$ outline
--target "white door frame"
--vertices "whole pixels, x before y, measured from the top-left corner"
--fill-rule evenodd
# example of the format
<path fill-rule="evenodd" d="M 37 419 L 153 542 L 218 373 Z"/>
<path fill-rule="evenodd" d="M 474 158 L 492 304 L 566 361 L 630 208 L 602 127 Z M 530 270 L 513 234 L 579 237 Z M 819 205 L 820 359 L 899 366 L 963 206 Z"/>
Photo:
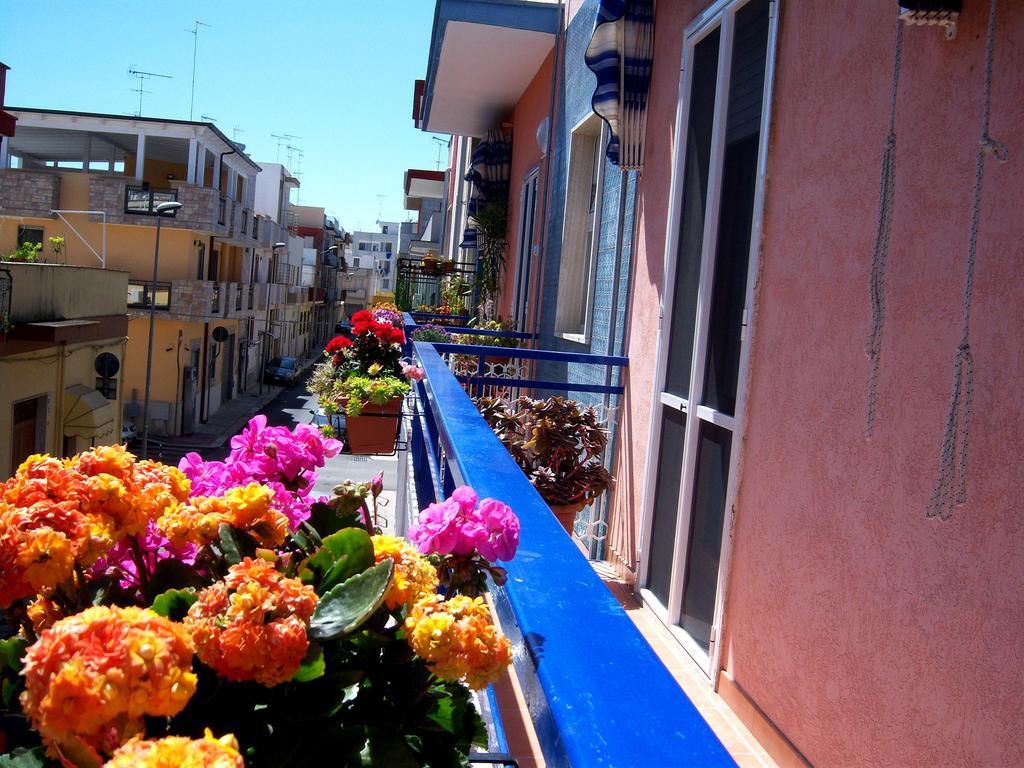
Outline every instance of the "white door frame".
<path fill-rule="evenodd" d="M 665 246 L 662 295 L 648 447 L 648 464 L 643 493 L 643 518 L 638 557 L 638 582 L 644 603 L 666 624 L 717 687 L 721 655 L 721 633 L 730 561 L 735 498 L 739 480 L 748 379 L 753 300 L 759 260 L 765 176 L 778 27 L 778 0 L 770 0 L 765 75 L 745 303 L 735 415 L 731 417 L 695 403 L 702 401 L 706 350 L 718 232 L 721 177 L 735 13 L 750 0 L 717 0 L 685 29 L 673 155 L 674 161 L 668 209 L 669 231 Z M 689 402 L 665 392 L 668 334 L 665 317 L 671 322 L 679 241 L 692 77 L 693 47 L 714 30 L 721 28 L 715 102 L 715 124 L 711 149 L 691 371 Z M 710 653 L 704 651 L 678 624 L 682 614 L 682 593 L 695 478 L 698 431 L 701 420 L 729 429 L 732 435 L 713 623 L 710 634 Z M 649 546 L 659 457 L 661 426 L 666 405 L 687 414 L 683 462 L 668 605 L 664 605 L 646 588 Z"/>
<path fill-rule="evenodd" d="M 532 262 L 535 251 L 537 199 L 539 184 L 540 165 L 538 164 L 527 173 L 521 186 L 520 195 L 520 212 L 517 231 L 518 237 L 516 259 L 516 270 L 512 306 L 513 321 L 517 330 L 523 330 L 529 313 L 529 304 Z M 527 222 L 530 221 L 530 234 L 526 236 Z"/>

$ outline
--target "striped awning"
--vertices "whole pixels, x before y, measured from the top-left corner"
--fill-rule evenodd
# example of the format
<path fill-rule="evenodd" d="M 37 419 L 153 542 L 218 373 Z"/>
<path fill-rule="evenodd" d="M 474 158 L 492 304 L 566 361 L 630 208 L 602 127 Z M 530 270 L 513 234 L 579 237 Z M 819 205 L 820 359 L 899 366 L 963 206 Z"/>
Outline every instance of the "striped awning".
<path fill-rule="evenodd" d="M 467 213 L 471 217 L 489 202 L 507 199 L 512 151 L 512 135 L 510 131 L 501 129 L 489 131 L 473 152 L 470 168 L 464 179 L 472 184 L 467 204 Z M 477 235 L 475 227 L 471 225 L 464 232 L 461 248 L 477 248 Z"/>
<path fill-rule="evenodd" d="M 594 31 L 585 55 L 586 64 L 596 75 L 597 83 L 592 100 L 593 111 L 607 122 L 611 133 L 607 151 L 608 160 L 624 170 L 641 170 L 643 165 L 648 95 L 653 59 L 655 0 L 600 0 Z"/>
<path fill-rule="evenodd" d="M 110 401 L 98 391 L 81 384 L 75 384 L 65 389 L 63 401 L 64 418 L 63 431 L 64 436 L 76 436 L 86 438 L 100 437 L 114 432 L 115 420 L 114 409 Z"/>

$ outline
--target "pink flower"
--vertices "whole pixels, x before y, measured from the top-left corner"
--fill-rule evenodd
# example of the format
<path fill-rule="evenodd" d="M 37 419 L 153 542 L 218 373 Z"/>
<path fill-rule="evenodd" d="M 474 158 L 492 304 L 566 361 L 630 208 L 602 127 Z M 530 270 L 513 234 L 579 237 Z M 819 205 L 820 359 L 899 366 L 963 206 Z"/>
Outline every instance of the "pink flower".
<path fill-rule="evenodd" d="M 421 381 L 425 376 L 425 372 L 423 368 L 401 361 L 401 367 L 402 373 L 409 381 Z"/>
<path fill-rule="evenodd" d="M 519 543 L 520 522 L 509 506 L 493 499 L 485 499 L 477 505 L 478 497 L 472 487 L 462 486 L 454 491 L 451 497 L 443 502 L 431 504 L 421 512 L 415 524 L 410 528 L 408 536 L 421 552 L 428 554 L 442 554 L 471 555 L 474 550 L 490 562 L 512 560 Z"/>

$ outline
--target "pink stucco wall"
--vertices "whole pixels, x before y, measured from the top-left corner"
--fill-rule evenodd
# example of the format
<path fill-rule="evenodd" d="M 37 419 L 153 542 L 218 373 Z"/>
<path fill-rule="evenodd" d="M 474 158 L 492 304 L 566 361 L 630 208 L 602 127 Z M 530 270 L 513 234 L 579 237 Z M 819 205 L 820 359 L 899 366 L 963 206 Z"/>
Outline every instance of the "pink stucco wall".
<path fill-rule="evenodd" d="M 549 115 L 553 53 L 549 53 L 517 103 L 512 116 L 513 148 L 510 172 L 508 219 L 508 246 L 506 251 L 505 288 L 501 293 L 499 301 L 499 314 L 504 317 L 511 315 L 518 245 L 518 229 L 522 204 L 521 194 L 523 181 L 530 171 L 541 164 L 539 194 L 542 194 L 544 172 L 542 164 L 543 154 L 535 139 L 538 126 Z M 535 228 L 534 242 L 539 242 L 539 215 Z"/>
<path fill-rule="evenodd" d="M 852 3 L 782 3 L 759 283 L 755 299 L 748 397 L 724 626 L 723 667 L 815 766 L 1024 766 L 1024 695 L 1020 681 L 1024 650 L 1024 517 L 1021 513 L 1024 355 L 1018 328 L 1024 293 L 1020 272 L 1024 250 L 1024 98 L 1024 6 L 1001 1 L 993 93 L 992 135 L 1006 143 L 1011 161 L 987 164 L 971 343 L 976 369 L 967 502 L 948 523 L 924 518 L 934 479 L 959 330 L 973 158 L 980 125 L 980 90 L 987 2 L 968 1 L 956 42 L 946 42 L 936 29 L 907 29 L 898 119 L 898 178 L 887 290 L 888 309 L 875 438 L 864 439 L 869 264 L 891 68 L 894 5 L 886 0 Z M 628 335 L 630 367 L 613 543 L 628 566 L 641 503 L 648 434 L 681 35 L 697 3 L 661 3 L 659 9 L 646 167 L 640 186 L 637 254 Z"/>

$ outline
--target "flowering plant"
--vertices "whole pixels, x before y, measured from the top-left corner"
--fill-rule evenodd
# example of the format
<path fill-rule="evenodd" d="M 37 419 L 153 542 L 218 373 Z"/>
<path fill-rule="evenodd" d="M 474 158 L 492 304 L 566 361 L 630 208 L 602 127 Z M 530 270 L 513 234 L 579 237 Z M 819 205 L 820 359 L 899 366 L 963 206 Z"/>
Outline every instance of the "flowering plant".
<path fill-rule="evenodd" d="M 435 324 L 427 324 L 418 328 L 412 332 L 411 336 L 414 341 L 425 341 L 430 342 L 453 343 L 453 335 L 439 325 Z"/>
<path fill-rule="evenodd" d="M 506 574 L 504 569 L 493 564 L 498 561 L 511 561 L 518 547 L 520 527 L 518 518 L 507 505 L 493 499 L 478 500 L 477 494 L 471 487 L 463 486 L 454 491 L 450 497 L 442 502 L 432 504 L 422 511 L 409 531 L 409 539 L 424 553 L 436 556 L 440 580 L 449 594 L 458 593 L 476 597 L 484 591 L 488 574 L 499 586 L 505 582 Z"/>
<path fill-rule="evenodd" d="M 373 319 L 380 323 L 386 323 L 392 325 L 393 327 L 401 329 L 404 323 L 403 315 L 396 309 L 392 309 L 386 306 L 377 306 L 372 310 Z"/>
<path fill-rule="evenodd" d="M 232 452 L 223 463 L 187 456 L 179 469 L 137 460 L 121 446 L 97 448 L 68 460 L 31 456 L 0 489 L 0 745 L 0 766 L 107 768 L 228 768 L 313 765 L 376 766 L 464 765 L 471 745 L 487 741 L 469 691 L 494 681 L 509 664 L 510 650 L 481 599 L 455 594 L 445 557 L 510 558 L 518 537 L 518 522 L 506 506 L 463 489 L 440 505 L 447 528 L 422 535 L 449 555 L 428 555 L 405 539 L 383 534 L 375 526 L 383 476 L 366 483 L 343 483 L 330 499 L 314 499 L 310 492 L 316 470 L 341 447 L 312 429 L 281 430 L 258 417 L 232 441 Z M 433 506 L 422 517 L 433 521 Z"/>

